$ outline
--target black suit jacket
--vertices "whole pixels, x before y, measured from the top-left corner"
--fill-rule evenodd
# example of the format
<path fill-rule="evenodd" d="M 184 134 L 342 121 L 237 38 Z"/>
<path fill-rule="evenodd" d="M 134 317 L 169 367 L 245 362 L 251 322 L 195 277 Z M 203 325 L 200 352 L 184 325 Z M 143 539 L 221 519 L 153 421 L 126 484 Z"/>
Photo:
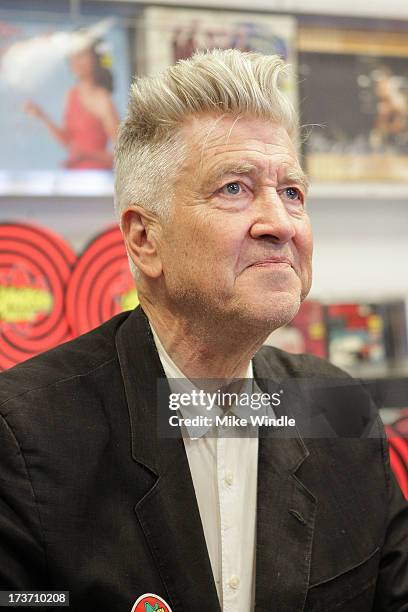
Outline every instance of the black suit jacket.
<path fill-rule="evenodd" d="M 183 440 L 159 439 L 156 432 L 156 380 L 164 375 L 144 312 L 140 309 L 119 315 L 90 333 L 0 375 L 0 590 L 70 590 L 72 611 L 129 612 L 134 601 L 144 593 L 154 593 L 165 598 L 174 612 L 220 611 Z M 321 435 L 304 439 L 298 434 L 288 438 L 264 437 L 260 438 L 257 511 L 256 587 L 256 612 L 408 611 L 408 507 L 391 473 L 380 419 L 373 425 L 379 437 L 361 439 Z M 254 374 L 260 385 L 279 384 L 290 378 L 300 380 L 343 379 L 347 376 L 326 362 L 307 356 L 292 356 L 274 349 L 262 349 L 254 358 Z M 337 409 L 359 416 L 352 426 L 366 423 L 367 401 L 355 390 L 350 394 L 334 393 Z M 296 410 L 310 412 L 306 422 L 329 413 L 327 402 L 317 393 L 312 401 L 301 386 Z M 336 430 L 336 418 L 327 420 Z"/>

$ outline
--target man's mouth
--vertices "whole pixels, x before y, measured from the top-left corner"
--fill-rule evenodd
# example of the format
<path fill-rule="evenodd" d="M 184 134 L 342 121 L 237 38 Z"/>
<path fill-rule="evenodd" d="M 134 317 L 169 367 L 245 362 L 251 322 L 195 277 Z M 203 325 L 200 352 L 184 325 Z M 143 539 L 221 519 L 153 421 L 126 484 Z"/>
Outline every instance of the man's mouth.
<path fill-rule="evenodd" d="M 275 265 L 279 265 L 288 266 L 293 268 L 293 262 L 289 258 L 282 256 L 270 256 L 270 257 L 257 261 L 250 266 L 255 267 L 262 267 Z"/>

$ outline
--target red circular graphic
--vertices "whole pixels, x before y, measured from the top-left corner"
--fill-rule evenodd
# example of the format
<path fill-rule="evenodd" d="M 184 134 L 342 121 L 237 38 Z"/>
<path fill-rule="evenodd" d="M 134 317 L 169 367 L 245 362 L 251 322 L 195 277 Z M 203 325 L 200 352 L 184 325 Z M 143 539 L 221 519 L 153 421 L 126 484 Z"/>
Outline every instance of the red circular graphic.
<path fill-rule="evenodd" d="M 398 425 L 402 419 L 400 419 L 391 425 L 387 425 L 385 429 L 388 437 L 389 446 L 390 464 L 395 476 L 406 499 L 408 500 L 408 437 L 407 433 L 404 434 L 399 431 Z"/>
<path fill-rule="evenodd" d="M 169 605 L 160 597 L 154 594 L 147 593 L 138 598 L 131 610 L 131 612 L 171 612 Z"/>
<path fill-rule="evenodd" d="M 129 270 L 128 261 L 122 235 L 118 227 L 114 226 L 108 229 L 91 241 L 79 259 L 71 277 L 68 288 L 66 302 L 67 316 L 72 328 L 76 334 L 82 334 L 96 327 L 119 312 L 134 307 L 137 303 L 134 280 Z M 126 305 L 126 297 L 130 297 Z"/>
<path fill-rule="evenodd" d="M 76 257 L 74 252 L 59 236 L 47 229 L 22 223 L 2 223 L 0 227 L 0 369 L 5 369 L 12 366 L 71 338 L 72 334 L 65 313 L 65 291 Z"/>

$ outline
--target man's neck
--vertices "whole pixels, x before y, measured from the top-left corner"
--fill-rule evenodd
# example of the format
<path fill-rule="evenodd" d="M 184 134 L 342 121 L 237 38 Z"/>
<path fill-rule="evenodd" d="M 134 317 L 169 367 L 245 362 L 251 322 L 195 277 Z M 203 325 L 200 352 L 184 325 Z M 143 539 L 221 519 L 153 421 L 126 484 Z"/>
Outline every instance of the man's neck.
<path fill-rule="evenodd" d="M 265 340 L 265 335 L 257 337 L 250 333 L 243 330 L 235 334 L 228 324 L 218 325 L 213 321 L 207 325 L 203 322 L 191 321 L 180 316 L 176 317 L 172 316 L 168 313 L 159 312 L 148 304 L 141 304 L 154 331 L 166 352 L 186 377 L 190 379 L 219 379 L 228 380 L 245 377 L 248 370 L 249 362 Z"/>

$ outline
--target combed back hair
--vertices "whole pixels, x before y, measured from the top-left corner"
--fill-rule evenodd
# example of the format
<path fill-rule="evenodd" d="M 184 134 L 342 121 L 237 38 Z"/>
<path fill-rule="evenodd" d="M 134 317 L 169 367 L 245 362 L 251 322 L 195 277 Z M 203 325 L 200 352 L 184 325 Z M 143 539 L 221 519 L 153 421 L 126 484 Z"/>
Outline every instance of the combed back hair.
<path fill-rule="evenodd" d="M 188 153 L 187 144 L 181 136 L 180 128 L 189 116 L 207 114 L 245 116 L 264 119 L 284 125 L 291 137 L 296 137 L 298 125 L 297 117 L 292 105 L 282 89 L 281 76 L 287 72 L 287 67 L 279 56 L 245 52 L 233 49 L 195 52 L 191 58 L 179 62 L 156 75 L 138 77 L 131 88 L 127 115 L 121 125 L 115 152 L 115 207 L 119 220 L 123 211 L 133 204 L 138 204 L 164 218 L 169 215 L 176 177 Z"/>

